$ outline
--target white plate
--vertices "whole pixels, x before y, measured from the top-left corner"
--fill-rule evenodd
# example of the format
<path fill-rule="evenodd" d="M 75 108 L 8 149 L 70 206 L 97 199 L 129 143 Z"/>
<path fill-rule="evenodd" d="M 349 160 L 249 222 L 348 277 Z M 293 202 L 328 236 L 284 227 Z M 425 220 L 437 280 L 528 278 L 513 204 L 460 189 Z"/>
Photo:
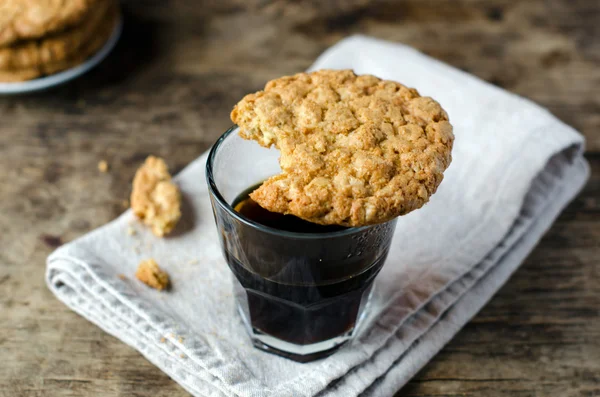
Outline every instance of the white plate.
<path fill-rule="evenodd" d="M 23 82 L 7 83 L 0 83 L 0 94 L 17 94 L 43 90 L 69 81 L 85 73 L 100 63 L 111 51 L 115 46 L 122 32 L 122 18 L 119 19 L 110 37 L 103 47 L 93 56 L 83 63 L 77 66 L 55 74 Z"/>

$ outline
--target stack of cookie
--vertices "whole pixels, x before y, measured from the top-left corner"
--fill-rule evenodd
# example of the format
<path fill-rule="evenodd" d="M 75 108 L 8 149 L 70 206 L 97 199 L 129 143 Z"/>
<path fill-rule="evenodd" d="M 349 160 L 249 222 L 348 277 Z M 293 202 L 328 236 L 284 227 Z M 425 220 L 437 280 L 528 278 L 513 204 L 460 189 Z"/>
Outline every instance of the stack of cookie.
<path fill-rule="evenodd" d="M 0 82 L 15 82 L 29 80 L 56 73 L 80 64 L 93 55 L 106 43 L 119 19 L 118 0 L 0 0 Z"/>

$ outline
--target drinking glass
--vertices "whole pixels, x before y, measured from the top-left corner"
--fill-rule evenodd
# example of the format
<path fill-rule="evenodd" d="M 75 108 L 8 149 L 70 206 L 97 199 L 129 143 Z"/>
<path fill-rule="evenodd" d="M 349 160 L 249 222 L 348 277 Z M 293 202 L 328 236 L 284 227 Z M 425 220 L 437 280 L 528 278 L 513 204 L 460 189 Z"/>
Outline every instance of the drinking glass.
<path fill-rule="evenodd" d="M 321 358 L 333 352 L 352 337 L 365 315 L 372 294 L 373 282 L 385 261 L 396 224 L 395 220 L 376 225 L 343 229 L 339 231 L 323 233 L 300 233 L 281 230 L 263 225 L 245 217 L 234 210 L 232 204 L 242 192 L 281 172 L 278 161 L 279 150 L 262 148 L 257 142 L 241 139 L 235 125 L 221 136 L 211 150 L 206 167 L 206 174 L 214 216 L 224 256 L 232 272 L 236 306 L 253 344 L 260 349 L 303 362 Z"/>

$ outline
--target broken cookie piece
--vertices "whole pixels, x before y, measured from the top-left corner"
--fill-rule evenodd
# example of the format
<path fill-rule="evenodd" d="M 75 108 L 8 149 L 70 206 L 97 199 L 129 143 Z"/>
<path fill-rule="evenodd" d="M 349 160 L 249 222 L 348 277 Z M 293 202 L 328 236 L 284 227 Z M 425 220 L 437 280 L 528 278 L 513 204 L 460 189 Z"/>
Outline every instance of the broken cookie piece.
<path fill-rule="evenodd" d="M 450 162 L 454 136 L 447 114 L 434 99 L 420 96 L 416 90 L 393 81 L 383 80 L 371 75 L 356 75 L 350 70 L 321 70 L 309 73 L 301 73 L 269 81 L 264 90 L 245 96 L 233 109 L 230 119 L 240 127 L 240 137 L 254 140 L 264 147 L 275 146 L 281 153 L 279 162 L 283 173 L 271 177 L 249 196 L 263 208 L 273 212 L 292 215 L 316 224 L 356 227 L 385 222 L 423 206 L 436 191 Z"/>
<path fill-rule="evenodd" d="M 161 290 L 168 288 L 169 284 L 169 278 L 168 274 L 159 267 L 155 260 L 151 258 L 141 262 L 140 263 L 136 272 L 136 278 L 141 281 L 145 284 L 151 287 L 156 289 Z"/>
<path fill-rule="evenodd" d="M 181 196 L 178 187 L 172 182 L 166 163 L 160 158 L 149 156 L 144 163 L 137 171 L 133 183 L 133 190 L 131 196 L 131 207 L 137 217 L 150 227 L 153 233 L 158 237 L 162 237 L 172 231 L 179 220 L 181 216 Z"/>

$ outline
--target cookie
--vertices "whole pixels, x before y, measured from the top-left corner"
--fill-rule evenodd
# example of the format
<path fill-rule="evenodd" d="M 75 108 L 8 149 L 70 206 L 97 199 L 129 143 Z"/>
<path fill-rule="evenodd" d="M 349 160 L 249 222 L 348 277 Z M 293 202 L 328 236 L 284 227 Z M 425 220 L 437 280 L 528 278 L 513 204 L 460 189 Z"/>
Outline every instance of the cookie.
<path fill-rule="evenodd" d="M 17 70 L 35 68 L 45 64 L 61 62 L 78 53 L 81 48 L 96 36 L 99 30 L 109 22 L 109 11 L 114 15 L 116 6 L 115 0 L 102 0 L 93 7 L 93 13 L 79 25 L 65 31 L 44 37 L 39 40 L 28 40 L 8 47 L 0 48 L 0 69 L 7 70 Z"/>
<path fill-rule="evenodd" d="M 104 20 L 90 40 L 78 48 L 78 52 L 73 54 L 69 57 L 60 61 L 39 64 L 35 67 L 4 70 L 0 68 L 0 82 L 16 82 L 30 80 L 45 75 L 53 74 L 76 66 L 82 63 L 97 52 L 106 42 L 111 35 L 118 20 L 119 14 L 118 8 L 116 7 L 110 9 Z"/>
<path fill-rule="evenodd" d="M 130 200 L 132 209 L 136 216 L 149 226 L 156 236 L 161 237 L 171 232 L 181 217 L 181 197 L 178 187 L 171 180 L 166 163 L 161 159 L 153 156 L 149 156 L 144 163 L 137 171 L 133 183 L 133 188 Z"/>
<path fill-rule="evenodd" d="M 15 71 L 4 71 L 0 69 L 0 83 L 5 83 L 20 82 L 34 79 L 38 77 L 42 74 L 39 69 L 35 68 L 36 69 L 31 69 Z"/>
<path fill-rule="evenodd" d="M 168 288 L 170 282 L 168 274 L 160 268 L 154 259 L 149 259 L 139 263 L 138 267 L 135 274 L 137 279 L 141 281 L 145 284 L 151 287 L 156 289 L 161 290 Z"/>
<path fill-rule="evenodd" d="M 6 46 L 23 39 L 36 39 L 78 24 L 90 14 L 94 5 L 103 0 L 1 0 L 0 5 L 0 46 Z"/>
<path fill-rule="evenodd" d="M 240 128 L 242 138 L 255 140 L 264 147 L 274 146 L 281 151 L 280 164 L 282 173 L 267 180 L 249 196 L 266 210 L 293 215 L 311 222 L 327 225 L 333 224 L 353 227 L 381 223 L 422 207 L 435 192 L 443 178 L 443 173 L 450 164 L 454 135 L 446 113 L 436 101 L 428 97 L 421 97 L 417 91 L 396 82 L 383 80 L 370 75 L 356 75 L 350 70 L 323 70 L 284 77 L 269 82 L 263 91 L 247 95 L 232 109 L 231 118 Z"/>

